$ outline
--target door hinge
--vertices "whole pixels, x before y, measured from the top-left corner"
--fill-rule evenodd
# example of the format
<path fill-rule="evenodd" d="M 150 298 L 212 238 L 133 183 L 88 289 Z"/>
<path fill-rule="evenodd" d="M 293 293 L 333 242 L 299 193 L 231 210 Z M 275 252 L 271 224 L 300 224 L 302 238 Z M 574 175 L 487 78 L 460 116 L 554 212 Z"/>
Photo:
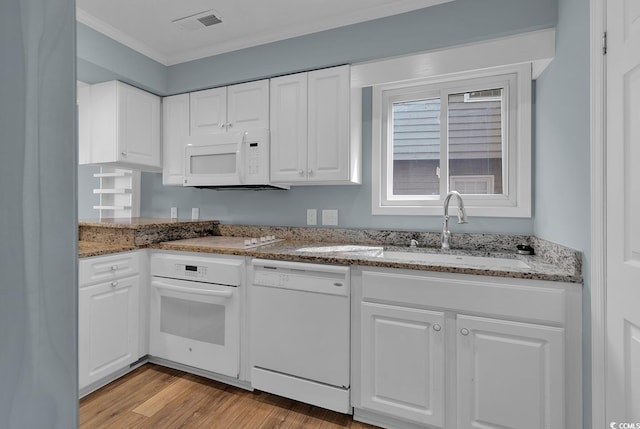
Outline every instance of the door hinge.
<path fill-rule="evenodd" d="M 607 34 L 608 33 L 604 32 L 602 38 L 602 54 L 605 55 L 607 54 Z"/>

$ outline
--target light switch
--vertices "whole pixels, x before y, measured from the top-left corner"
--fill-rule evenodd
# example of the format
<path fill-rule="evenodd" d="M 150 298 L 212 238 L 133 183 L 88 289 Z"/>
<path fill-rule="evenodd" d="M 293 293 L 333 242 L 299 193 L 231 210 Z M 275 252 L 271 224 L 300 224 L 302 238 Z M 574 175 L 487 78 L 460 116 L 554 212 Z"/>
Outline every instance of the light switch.
<path fill-rule="evenodd" d="M 315 209 L 307 209 L 307 225 L 317 225 L 317 210 Z"/>

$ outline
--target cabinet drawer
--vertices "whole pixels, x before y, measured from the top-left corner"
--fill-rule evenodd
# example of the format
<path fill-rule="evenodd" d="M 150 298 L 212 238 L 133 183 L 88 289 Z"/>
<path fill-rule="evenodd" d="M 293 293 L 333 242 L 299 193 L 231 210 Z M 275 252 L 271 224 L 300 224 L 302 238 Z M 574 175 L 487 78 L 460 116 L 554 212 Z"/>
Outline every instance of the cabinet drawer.
<path fill-rule="evenodd" d="M 363 283 L 363 301 L 386 302 L 414 307 L 442 308 L 460 312 L 469 312 L 473 314 L 489 314 L 495 317 L 505 317 L 513 319 L 564 325 L 566 314 L 566 293 L 563 289 L 548 282 L 529 280 L 457 275 L 450 274 L 446 276 L 418 275 L 411 275 L 400 272 L 370 272 L 366 271 L 362 273 Z"/>
<path fill-rule="evenodd" d="M 79 262 L 79 286 L 84 286 L 95 283 L 123 277 L 135 275 L 139 273 L 139 255 L 134 252 L 128 252 L 126 253 L 119 253 L 113 255 L 82 259 Z"/>

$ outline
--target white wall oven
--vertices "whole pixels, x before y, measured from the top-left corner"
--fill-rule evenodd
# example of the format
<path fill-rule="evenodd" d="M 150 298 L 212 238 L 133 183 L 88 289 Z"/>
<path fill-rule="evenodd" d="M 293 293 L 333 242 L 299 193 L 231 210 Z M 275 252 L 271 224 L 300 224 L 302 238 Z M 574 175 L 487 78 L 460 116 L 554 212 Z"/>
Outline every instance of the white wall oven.
<path fill-rule="evenodd" d="M 242 282 L 245 263 L 241 260 L 189 255 L 157 253 L 151 256 L 150 351 L 151 356 L 235 378 L 239 377 L 240 359 L 240 306 L 239 287 Z"/>

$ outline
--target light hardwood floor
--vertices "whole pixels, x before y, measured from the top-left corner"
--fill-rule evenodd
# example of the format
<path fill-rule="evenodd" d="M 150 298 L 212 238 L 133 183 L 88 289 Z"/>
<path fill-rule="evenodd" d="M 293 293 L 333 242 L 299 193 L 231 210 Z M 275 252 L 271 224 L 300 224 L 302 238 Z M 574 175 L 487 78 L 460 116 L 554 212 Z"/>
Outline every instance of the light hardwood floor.
<path fill-rule="evenodd" d="M 364 429 L 376 427 L 353 421 L 349 416 L 259 391 L 250 392 L 197 376 L 151 364 L 147 364 L 80 400 L 80 429 L 118 429 L 151 428 L 155 429 L 226 428 L 240 429 L 307 428 L 335 429 L 344 428 Z"/>

